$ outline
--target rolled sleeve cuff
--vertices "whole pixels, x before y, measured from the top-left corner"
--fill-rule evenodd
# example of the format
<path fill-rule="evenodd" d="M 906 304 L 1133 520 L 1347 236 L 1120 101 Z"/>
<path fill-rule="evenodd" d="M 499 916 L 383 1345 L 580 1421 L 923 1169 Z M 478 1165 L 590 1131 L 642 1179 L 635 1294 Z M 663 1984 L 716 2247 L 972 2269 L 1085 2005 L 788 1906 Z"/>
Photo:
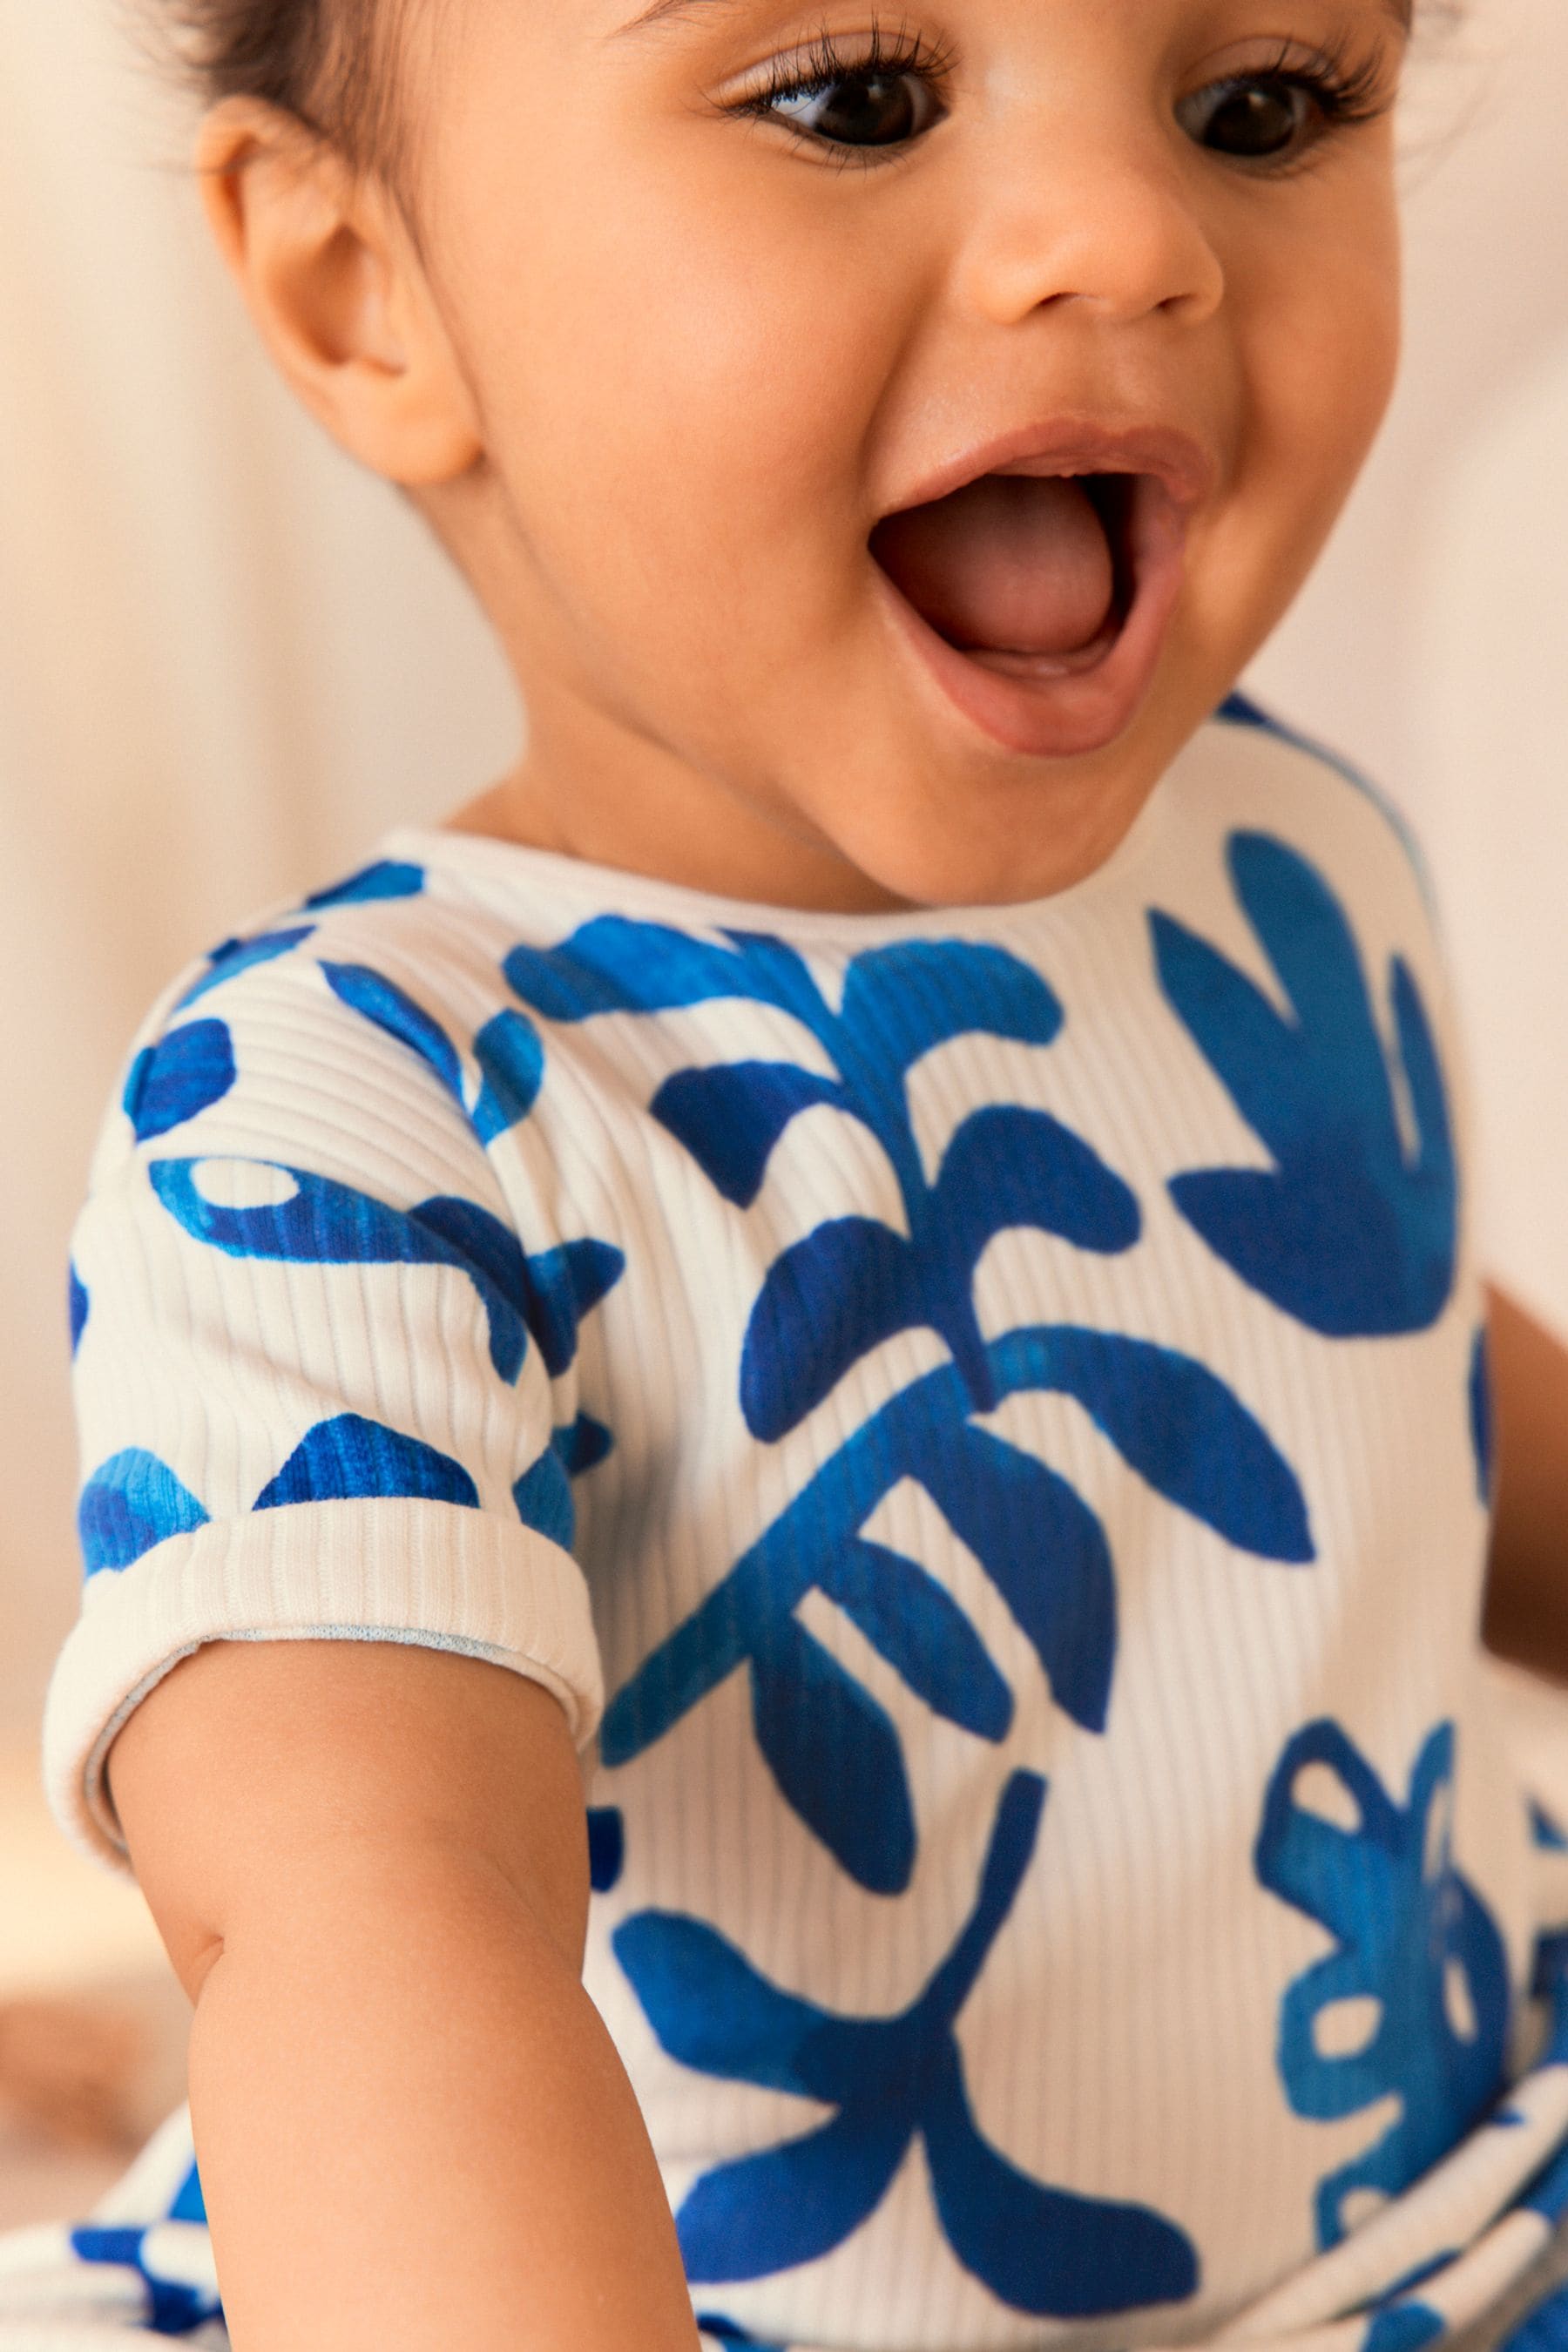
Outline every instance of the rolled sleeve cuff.
<path fill-rule="evenodd" d="M 142 1700 L 182 1660 L 210 1642 L 322 1640 L 395 1642 L 476 1656 L 545 1685 L 561 1702 L 580 1750 L 594 1738 L 603 1709 L 603 1679 L 586 1584 L 574 1557 L 534 1528 L 437 1501 L 378 1498 L 299 1504 L 174 1536 L 122 1571 L 101 1571 L 89 1581 L 81 1617 L 61 1652 L 47 1695 L 43 1769 L 53 1811 L 72 1842 L 124 1873 L 130 1864 L 104 1779 L 112 1740 Z"/>

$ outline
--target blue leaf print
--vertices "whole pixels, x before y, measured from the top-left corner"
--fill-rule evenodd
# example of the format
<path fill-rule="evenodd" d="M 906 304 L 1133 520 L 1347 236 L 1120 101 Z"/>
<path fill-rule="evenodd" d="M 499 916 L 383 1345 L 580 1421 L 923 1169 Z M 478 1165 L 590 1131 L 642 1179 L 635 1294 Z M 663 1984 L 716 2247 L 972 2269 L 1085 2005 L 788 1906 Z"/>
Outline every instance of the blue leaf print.
<path fill-rule="evenodd" d="M 738 2323 L 721 2314 L 700 2312 L 695 2315 L 699 2333 L 712 2337 L 722 2343 L 731 2343 L 753 2347 L 753 2352 L 787 2352 L 787 2347 L 774 2344 L 765 2344 L 752 2336 Z"/>
<path fill-rule="evenodd" d="M 676 2217 L 688 2274 L 695 2283 L 743 2282 L 827 2255 L 876 2211 L 917 2137 L 924 2141 L 940 2221 L 959 2261 L 1005 2304 L 1038 2316 L 1089 2316 L 1186 2299 L 1198 2284 L 1197 2256 L 1185 2234 L 1156 2212 L 1044 2187 L 1019 2172 L 985 2142 L 969 2107 L 955 2024 L 1012 1907 L 1035 1851 L 1047 1786 L 1036 1774 L 1015 1772 L 1002 1794 L 974 1907 L 952 1948 L 910 2008 L 891 2018 L 859 2019 L 834 2013 L 773 1986 L 711 1927 L 679 1914 L 639 1913 L 617 1928 L 612 1945 L 661 2045 L 679 2063 L 712 2075 L 797 2094 L 835 2108 L 835 2115 L 800 2137 L 716 2168 L 695 2182 Z"/>
<path fill-rule="evenodd" d="M 963 941 L 906 941 L 862 953 L 849 965 L 840 1017 L 847 1031 L 868 1037 L 892 1066 L 905 1071 L 938 1045 L 977 1032 L 1043 1047 L 1054 1042 L 1064 1024 L 1060 1003 L 1041 976 L 1010 952 L 993 945 Z"/>
<path fill-rule="evenodd" d="M 474 1050 L 483 1081 L 471 1118 L 481 1143 L 487 1146 L 521 1121 L 531 1110 L 542 1087 L 544 1072 L 543 1048 L 535 1027 L 521 1014 L 510 1009 L 495 1015 L 476 1036 Z"/>
<path fill-rule="evenodd" d="M 202 1019 L 173 1030 L 135 1057 L 123 1093 L 123 1108 L 131 1119 L 138 1144 L 168 1133 L 226 1097 L 237 1082 L 237 1073 L 230 1033 L 225 1022 Z"/>
<path fill-rule="evenodd" d="M 626 1843 L 624 1819 L 618 1808 L 591 1808 L 587 1815 L 590 1886 L 595 1894 L 612 1892 L 619 1881 L 625 1866 Z"/>
<path fill-rule="evenodd" d="M 361 1498 L 419 1498 L 477 1509 L 480 1501 L 473 1480 L 458 1463 L 428 1444 L 350 1412 L 315 1424 L 253 1506 L 258 1512 L 300 1504 Z"/>
<path fill-rule="evenodd" d="M 1375 783 L 1331 746 L 1286 723 L 1237 691 L 1231 692 L 1214 715 L 1221 722 L 1249 729 L 1305 753 L 1335 772 L 1376 808 L 1398 841 L 1429 905 L 1434 896 L 1420 845 L 1403 813 Z"/>
<path fill-rule="evenodd" d="M 973 1269 L 989 1240 L 1009 1226 L 1033 1226 L 1099 1254 L 1120 1254 L 1137 1241 L 1141 1223 L 1135 1198 L 1083 1141 L 1041 1110 L 998 1105 L 977 1110 L 957 1129 L 935 1184 L 910 1200 L 911 1238 L 859 1216 L 828 1221 L 784 1253 L 771 1267 L 751 1318 L 742 1355 L 741 1397 L 748 1428 L 764 1441 L 781 1438 L 829 1394 L 848 1370 L 875 1346 L 905 1328 L 929 1325 L 944 1339 L 977 1406 L 994 1403 L 973 1299 Z"/>
<path fill-rule="evenodd" d="M 513 1486 L 513 1499 L 521 1519 L 567 1550 L 574 1547 L 576 1531 L 576 1507 L 571 1481 L 597 1466 L 614 1449 L 613 1433 L 585 1412 L 574 1423 L 554 1430 L 552 1444 Z"/>
<path fill-rule="evenodd" d="M 576 1511 L 567 1470 L 553 1443 L 513 1486 L 513 1499 L 521 1520 L 565 1549 L 571 1549 L 575 1537 Z"/>
<path fill-rule="evenodd" d="M 1011 1693 L 968 1619 L 942 1585 L 914 1560 L 863 1538 L 851 1542 L 826 1566 L 821 1587 L 933 1712 L 980 1738 L 997 1742 L 1005 1736 L 1014 1717 Z"/>
<path fill-rule="evenodd" d="M 1510 2001 L 1506 1952 L 1496 1925 L 1451 1858 L 1455 1734 L 1451 1722 L 1433 1729 L 1415 1763 L 1407 1802 L 1397 1804 L 1341 1727 L 1326 1717 L 1306 1727 L 1290 1739 L 1269 1782 L 1255 1859 L 1261 1884 L 1328 1930 L 1335 1948 L 1289 1985 L 1281 2010 L 1278 2062 L 1293 2111 L 1314 2120 L 1337 2120 L 1395 2096 L 1399 2114 L 1367 2150 L 1324 2179 L 1316 2194 L 1316 2225 L 1321 2247 L 1337 2244 L 1346 2232 L 1345 2201 L 1359 2189 L 1397 2196 L 1452 2147 L 1493 2099 L 1504 2077 Z M 1376 2025 L 1362 2046 L 1327 2056 L 1318 2046 L 1319 2019 L 1338 2003 L 1354 2000 L 1375 2003 Z M 1331 1771 L 1354 1805 L 1358 1825 L 1345 1830 L 1297 1802 L 1296 1782 L 1313 1765 Z"/>
<path fill-rule="evenodd" d="M 73 1261 L 68 1268 L 68 1305 L 70 1347 L 73 1359 L 79 1350 L 90 1316 L 90 1297 Z"/>
<path fill-rule="evenodd" d="M 747 1429 L 765 1443 L 781 1439 L 822 1402 L 854 1362 L 914 1321 L 935 1323 L 971 1368 L 984 1350 L 965 1279 L 954 1297 L 936 1300 L 916 1253 L 903 1237 L 879 1221 L 858 1215 L 826 1221 L 773 1261 L 749 1321 L 742 1353 L 740 1392 Z"/>
<path fill-rule="evenodd" d="M 922 1486 L 990 1577 L 1037 1651 L 1057 1701 L 1088 1729 L 1103 1728 L 1117 1641 L 1113 1572 L 1103 1530 L 1087 1505 L 1045 1464 L 969 1421 L 970 1404 L 956 1366 L 947 1365 L 910 1384 L 836 1452 L 694 1612 L 677 1628 L 612 1700 L 602 1727 L 603 1758 L 611 1767 L 633 1760 L 738 1668 L 750 1671 L 756 1708 L 758 1661 L 777 1657 L 778 1629 L 814 1587 L 837 1598 L 868 1574 L 861 1528 L 887 1495 L 906 1477 Z M 1026 1328 L 991 1343 L 986 1376 L 997 1397 L 1052 1390 L 1076 1397 L 1140 1475 L 1173 1503 L 1258 1558 L 1300 1565 L 1314 1556 L 1305 1504 L 1292 1473 L 1258 1423 L 1211 1371 L 1175 1352 L 1113 1334 L 1045 1325 Z M 804 1740 L 793 1754 L 787 1795 L 846 1868 L 879 1890 L 905 1885 L 913 1849 L 893 1831 L 872 1868 L 864 1852 L 866 1822 L 900 1823 L 909 1801 L 900 1757 L 867 1737 L 860 1766 L 878 1784 L 846 1792 L 839 1769 L 820 1754 L 808 1801 L 804 1783 L 813 1766 Z M 991 1676 L 973 1671 L 973 1654 L 954 1648 L 947 1662 L 958 1681 L 905 1675 L 924 1698 L 963 1727 L 999 1738 L 1011 1720 Z M 898 1643 L 869 1635 L 902 1673 Z"/>
<path fill-rule="evenodd" d="M 970 1296 L 975 1265 L 989 1239 L 1008 1226 L 1034 1226 L 1100 1253 L 1121 1253 L 1137 1240 L 1142 1223 L 1135 1196 L 1085 1143 L 1043 1110 L 1003 1104 L 973 1112 L 951 1140 L 936 1183 L 927 1182 L 906 1094 L 909 1068 L 934 1046 L 972 1031 L 1047 1046 L 1063 1025 L 1060 1003 L 1034 969 L 999 947 L 959 940 L 909 942 L 869 950 L 851 961 L 836 1014 L 798 952 L 768 934 L 731 929 L 722 944 L 663 926 L 604 916 L 581 927 L 557 949 L 518 948 L 505 963 L 510 984 L 539 1013 L 566 1023 L 613 1012 L 654 1012 L 728 998 L 768 1003 L 791 1014 L 811 1033 L 837 1076 L 782 1062 L 753 1061 L 674 1073 L 655 1093 L 653 1113 L 692 1153 L 722 1196 L 743 1209 L 755 1201 L 780 1139 L 801 1111 L 826 1104 L 858 1120 L 882 1146 L 900 1186 L 909 1234 L 862 1215 L 830 1220 L 787 1250 L 769 1272 L 744 1342 L 740 1396 L 749 1429 L 766 1442 L 786 1435 L 868 1351 L 903 1329 L 929 1326 L 945 1339 L 978 1406 L 989 1406 L 984 1343 Z"/>
<path fill-rule="evenodd" d="M 152 1163 L 148 1175 L 163 1205 L 191 1237 L 236 1257 L 322 1265 L 426 1265 L 457 1267 L 473 1283 L 488 1318 L 491 1359 L 499 1378 L 512 1384 L 521 1372 L 526 1351 L 525 1272 L 521 1246 L 511 1231 L 472 1201 L 437 1198 L 405 1213 L 337 1181 L 276 1163 L 249 1160 L 235 1163 L 172 1160 Z M 199 1189 L 197 1171 L 226 1164 L 268 1171 L 292 1190 L 278 1203 L 234 1209 L 212 1201 Z"/>
<path fill-rule="evenodd" d="M 139 2275 L 147 2292 L 147 2327 L 164 2338 L 187 2336 L 209 2321 L 221 2316 L 221 2305 L 215 2291 L 170 2276 L 166 2265 L 153 2255 L 148 2242 L 162 2236 L 162 2224 L 153 2228 L 83 2226 L 70 2231 L 70 2246 L 78 2260 L 89 2265 L 105 2265 L 131 2270 Z"/>
<path fill-rule="evenodd" d="M 980 1559 L 1042 1662 L 1057 1705 L 1085 1728 L 1097 1733 L 1105 1728 L 1117 1643 L 1117 1612 L 1113 1562 L 1100 1519 L 1063 1478 L 1032 1454 L 984 1430 L 971 1429 L 928 1465 L 923 1482 L 956 1534 Z"/>
<path fill-rule="evenodd" d="M 343 881 L 319 891 L 305 901 L 306 908 L 316 911 L 338 905 L 408 898 L 422 894 L 426 885 L 426 869 L 406 861 L 382 860 L 371 865 Z"/>
<path fill-rule="evenodd" d="M 459 1104 L 463 1103 L 461 1071 L 457 1051 L 440 1024 L 395 983 L 371 967 L 324 961 L 320 967 L 334 994 L 345 1004 L 421 1058 Z"/>
<path fill-rule="evenodd" d="M 197 2166 L 194 2162 L 187 2171 L 175 2197 L 170 2206 L 167 2218 L 173 2221 L 205 2225 L 208 2219 Z"/>
<path fill-rule="evenodd" d="M 613 915 L 595 917 L 552 950 L 520 946 L 505 960 L 505 973 L 516 994 L 544 1017 L 564 1023 L 577 1022 L 605 1013 L 656 1013 L 731 998 L 820 1008 L 820 998 L 803 960 L 782 942 L 761 940 L 762 954 L 750 953 L 753 935 L 731 933 L 734 945 L 720 946 L 670 927 Z"/>
<path fill-rule="evenodd" d="M 1562 1827 L 1537 1800 L 1530 1799 L 1528 1808 L 1531 1842 L 1536 1847 L 1545 1851 L 1561 1853 L 1568 1851 L 1568 1836 Z"/>
<path fill-rule="evenodd" d="M 88 1576 L 127 1568 L 170 1538 L 196 1530 L 208 1523 L 208 1513 L 165 1461 L 142 1448 L 122 1450 L 99 1467 L 84 1486 L 79 1505 L 78 1526 Z"/>
<path fill-rule="evenodd" d="M 613 1451 L 614 1438 L 610 1430 L 590 1414 L 581 1412 L 574 1423 L 555 1432 L 554 1443 L 570 1476 L 581 1475 L 597 1466 Z"/>
<path fill-rule="evenodd" d="M 205 971 L 180 999 L 174 1011 L 184 1011 L 207 993 L 249 970 L 285 956 L 313 935 L 315 925 L 306 925 L 257 936 L 251 940 L 229 939 L 211 953 Z"/>
<path fill-rule="evenodd" d="M 576 1241 L 527 1258 L 523 1275 L 530 1327 L 536 1336 L 546 1368 L 553 1378 L 564 1371 L 576 1358 L 580 1321 L 605 1299 L 626 1271 L 625 1255 L 612 1244 L 590 1239 Z"/>
<path fill-rule="evenodd" d="M 1483 1507 L 1489 1507 L 1492 1497 L 1493 1419 L 1487 1335 L 1484 1329 L 1478 1331 L 1473 1341 L 1468 1387 L 1468 1419 L 1475 1462 L 1478 1495 Z"/>
<path fill-rule="evenodd" d="M 1504 2336 L 1499 2352 L 1563 2352 L 1568 2344 L 1568 2289 L 1560 2285 L 1538 2304 L 1534 2309 Z"/>
<path fill-rule="evenodd" d="M 1293 1018 L 1282 1017 L 1252 982 L 1200 937 L 1157 910 L 1150 918 L 1160 978 L 1169 1001 L 1275 1162 L 1271 1170 L 1231 1169 L 1181 1174 L 1169 1187 L 1181 1213 L 1238 1276 L 1299 1321 L 1327 1337 L 1384 1336 L 1427 1328 L 1440 1315 L 1453 1287 L 1458 1186 L 1443 1076 L 1421 995 L 1403 959 L 1392 960 L 1389 986 L 1398 1048 L 1418 1139 L 1411 1158 L 1401 1137 L 1392 1081 L 1357 945 L 1342 908 L 1321 874 L 1293 849 L 1264 834 L 1237 833 L 1228 846 L 1233 887 L 1290 1001 Z"/>
<path fill-rule="evenodd" d="M 1419 2298 L 1396 2303 L 1375 2314 L 1362 2342 L 1361 2352 L 1420 2352 L 1422 2347 L 1448 2333 L 1448 2321 Z"/>
<path fill-rule="evenodd" d="M 913 1814 L 898 1734 L 885 1711 L 793 1617 L 775 1617 L 752 1653 L 753 1719 L 759 1747 L 787 1801 L 813 1831 L 825 1840 L 859 1883 L 874 1892 L 895 1895 L 909 1885 L 917 1845 Z"/>
<path fill-rule="evenodd" d="M 1033 2180 L 984 2140 L 970 2109 L 957 2051 L 946 2051 L 923 2124 L 933 2195 L 942 2226 L 962 2264 L 984 2279 L 1002 2302 L 1023 2311 L 1065 2317 L 1091 2317 L 1107 2311 L 1114 2295 L 1118 2309 L 1186 2299 L 1199 2283 L 1196 2253 L 1184 2233 L 1158 2212 L 1133 2203 L 1077 2197 Z"/>
<path fill-rule="evenodd" d="M 1155 1490 L 1242 1549 L 1268 1559 L 1301 1566 L 1316 1557 L 1304 1499 L 1293 1473 L 1262 1427 L 1209 1368 L 1174 1350 L 1130 1338 L 1068 1327 L 1048 1327 L 1037 1334 L 1013 1333 L 997 1342 L 994 1353 L 1005 1368 L 1040 1359 L 1039 1385 L 1075 1396 L 1125 1460 Z"/>
<path fill-rule="evenodd" d="M 791 1064 L 745 1062 L 678 1072 L 660 1087 L 650 1106 L 652 1114 L 696 1160 L 721 1195 L 741 1208 L 749 1208 L 759 1194 L 772 1153 L 788 1125 L 805 1109 L 825 1104 L 845 1107 L 842 1084 Z"/>
<path fill-rule="evenodd" d="M 1141 1236 L 1141 1216 L 1134 1195 L 1080 1139 L 1043 1110 L 999 1104 L 976 1110 L 959 1127 L 944 1156 L 936 1187 L 937 1211 L 947 1225 L 952 1255 L 972 1267 L 990 1238 L 1010 1227 L 1031 1227 L 1055 1234 L 1086 1251 L 1110 1255 L 1131 1249 Z"/>

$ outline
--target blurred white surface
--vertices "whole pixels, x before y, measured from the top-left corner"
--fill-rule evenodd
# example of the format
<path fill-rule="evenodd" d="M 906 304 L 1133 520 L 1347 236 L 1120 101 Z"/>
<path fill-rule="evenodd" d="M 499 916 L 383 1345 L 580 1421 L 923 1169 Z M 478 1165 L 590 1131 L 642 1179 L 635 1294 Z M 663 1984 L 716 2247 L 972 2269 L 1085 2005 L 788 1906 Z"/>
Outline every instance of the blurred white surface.
<path fill-rule="evenodd" d="M 330 453 L 271 382 L 206 249 L 180 160 L 188 125 L 132 55 L 107 0 L 0 0 L 6 96 L 0 131 L 0 1726 L 26 1738 L 77 1594 L 63 1318 L 65 1247 L 92 1131 L 133 1023 L 177 963 L 258 905 L 347 863 L 390 820 L 430 816 L 474 790 L 511 755 L 518 720 L 495 652 L 443 561 L 395 499 Z M 1557 1051 L 1568 944 L 1556 903 L 1568 879 L 1568 821 L 1556 789 L 1568 519 L 1568 153 L 1560 125 L 1568 82 L 1568 11 L 1560 0 L 1474 0 L 1467 33 L 1417 64 L 1410 165 L 1408 367 L 1387 435 L 1314 584 L 1253 676 L 1257 690 L 1371 767 L 1412 807 L 1431 845 L 1477 1045 L 1487 1182 L 1484 1227 L 1511 1278 L 1568 1324 L 1568 1210 L 1557 1178 L 1568 1136 L 1568 1058 Z M 54 1961 L 141 1933 L 108 1890 L 56 1911 Z"/>

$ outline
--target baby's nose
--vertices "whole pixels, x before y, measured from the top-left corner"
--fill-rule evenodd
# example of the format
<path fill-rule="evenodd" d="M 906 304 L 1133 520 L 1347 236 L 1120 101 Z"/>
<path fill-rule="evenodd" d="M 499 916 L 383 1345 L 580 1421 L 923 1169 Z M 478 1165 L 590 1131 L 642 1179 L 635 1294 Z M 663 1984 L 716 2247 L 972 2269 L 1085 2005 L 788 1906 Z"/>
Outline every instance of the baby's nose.
<path fill-rule="evenodd" d="M 1066 138 L 1051 124 L 1020 131 L 993 150 L 993 170 L 958 265 L 957 289 L 965 308 L 1002 325 L 1022 320 L 1047 305 L 1084 304 L 1109 320 L 1131 322 L 1164 313 L 1194 321 L 1212 314 L 1225 294 L 1225 271 L 1178 156 L 1152 132 L 1084 127 Z"/>

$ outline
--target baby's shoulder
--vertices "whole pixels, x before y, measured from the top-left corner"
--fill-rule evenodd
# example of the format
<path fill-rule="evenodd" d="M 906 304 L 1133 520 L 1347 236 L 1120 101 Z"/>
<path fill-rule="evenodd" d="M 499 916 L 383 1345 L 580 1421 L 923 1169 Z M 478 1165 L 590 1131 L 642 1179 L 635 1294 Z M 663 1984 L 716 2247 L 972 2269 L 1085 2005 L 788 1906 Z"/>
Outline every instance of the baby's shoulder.
<path fill-rule="evenodd" d="M 229 1153 L 334 1153 L 347 1163 L 419 1161 L 444 1181 L 524 1112 L 537 1089 L 541 1067 L 537 1034 L 509 990 L 504 965 L 517 926 L 440 870 L 439 860 L 388 853 L 315 893 L 268 908 L 185 968 L 164 991 L 139 1029 L 106 1122 L 94 1171 L 94 1186 L 131 1158 L 184 1138 Z"/>
<path fill-rule="evenodd" d="M 1201 777 L 1199 795 L 1229 832 L 1279 833 L 1336 871 L 1363 897 L 1368 893 L 1390 894 L 1427 920 L 1434 906 L 1430 875 L 1414 826 L 1394 798 L 1361 768 L 1324 740 L 1280 718 L 1238 689 L 1230 695 L 1198 738 L 1194 763 Z"/>

